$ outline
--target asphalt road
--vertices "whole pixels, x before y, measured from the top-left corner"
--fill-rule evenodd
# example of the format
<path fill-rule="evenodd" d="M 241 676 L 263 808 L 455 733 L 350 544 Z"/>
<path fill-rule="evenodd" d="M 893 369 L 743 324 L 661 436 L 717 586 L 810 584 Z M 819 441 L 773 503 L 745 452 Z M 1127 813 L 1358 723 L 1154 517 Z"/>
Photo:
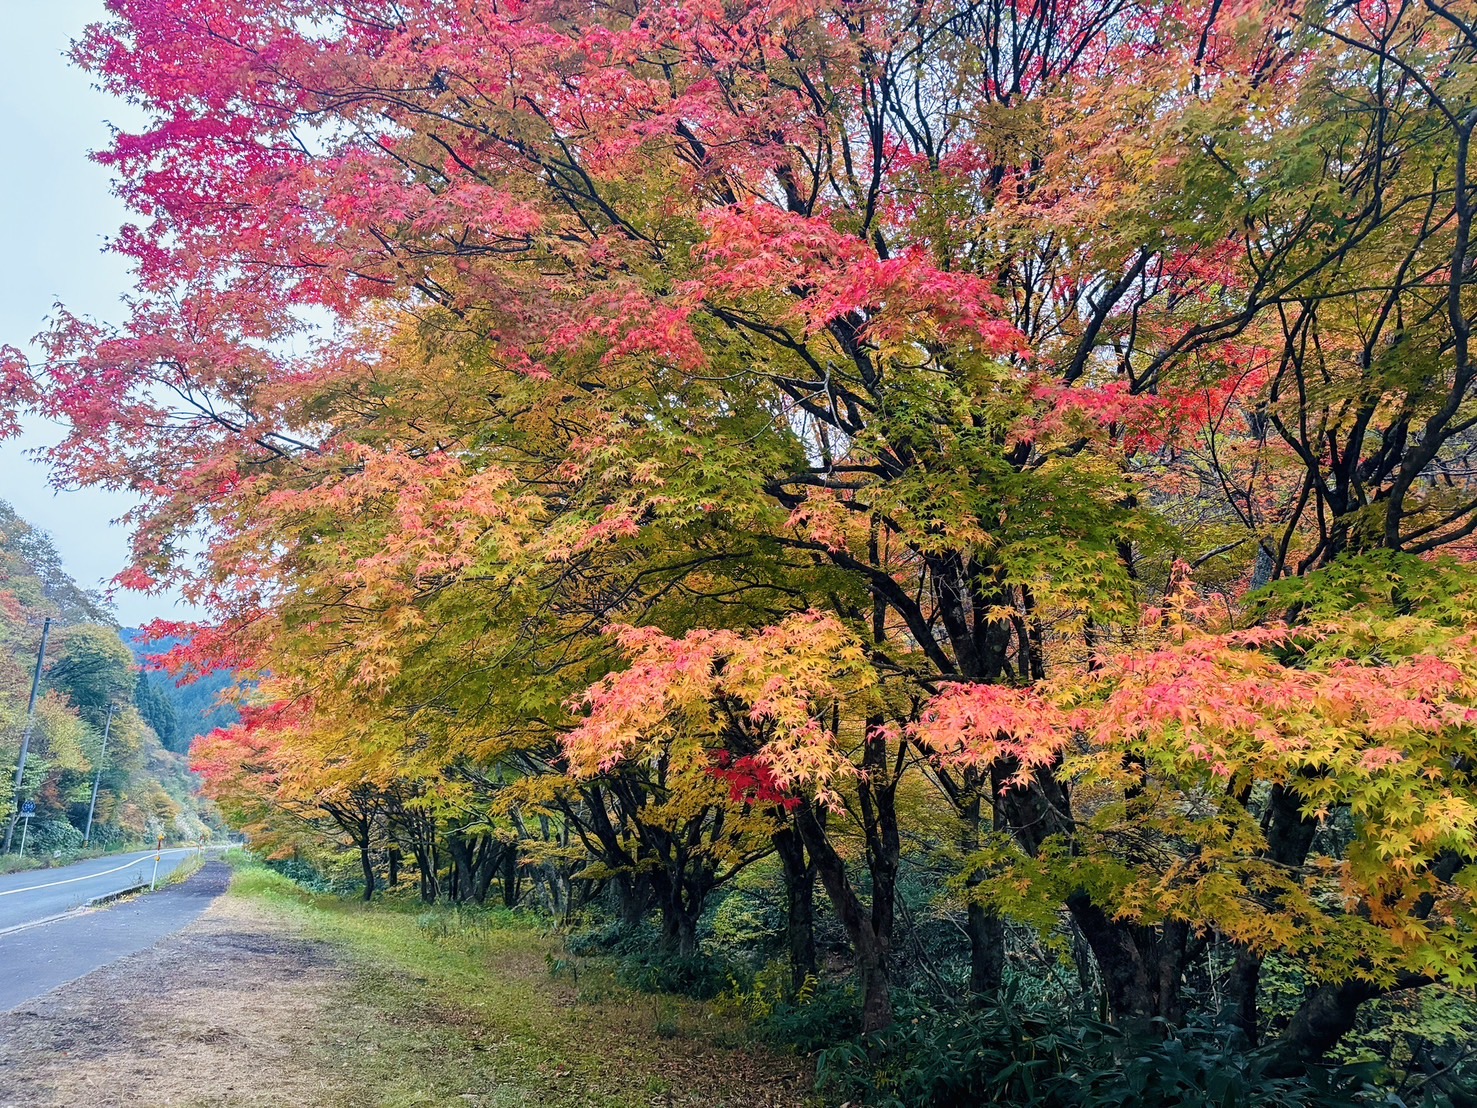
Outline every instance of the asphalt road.
<path fill-rule="evenodd" d="M 147 949 L 166 936 L 194 921 L 229 884 L 229 867 L 218 861 L 209 863 L 183 883 L 125 901 L 0 936 L 0 1012 L 13 1010 L 33 999 L 127 955 Z M 140 989 L 150 988 L 150 982 L 140 981 Z"/>
<path fill-rule="evenodd" d="M 84 904 L 90 899 L 148 882 L 152 871 L 154 851 L 146 851 L 130 854 L 114 855 L 50 869 L 29 871 L 0 876 L 0 932 L 61 914 Z M 193 848 L 164 850 L 159 867 L 160 881 L 193 852 Z"/>

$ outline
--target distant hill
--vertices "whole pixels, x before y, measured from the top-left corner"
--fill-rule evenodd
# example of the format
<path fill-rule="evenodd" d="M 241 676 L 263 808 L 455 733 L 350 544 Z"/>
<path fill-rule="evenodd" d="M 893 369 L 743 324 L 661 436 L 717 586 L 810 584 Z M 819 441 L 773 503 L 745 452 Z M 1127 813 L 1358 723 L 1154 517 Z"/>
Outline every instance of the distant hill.
<path fill-rule="evenodd" d="M 226 672 L 213 673 L 179 685 L 169 673 L 145 667 L 141 676 L 139 698 L 141 710 L 156 721 L 155 727 L 166 747 L 180 753 L 187 753 L 192 740 L 217 728 L 232 726 L 240 717 L 234 706 L 218 704 L 220 694 L 234 684 L 235 676 Z M 182 641 L 173 637 L 148 641 L 139 629 L 125 628 L 119 633 L 142 665 L 150 658 L 168 652 Z"/>
<path fill-rule="evenodd" d="M 99 785 L 91 845 L 109 846 L 151 841 L 155 835 L 190 839 L 218 821 L 210 804 L 199 797 L 185 758 L 178 753 L 179 735 L 171 735 L 175 749 L 166 747 L 153 719 L 168 731 L 168 712 L 151 705 L 155 697 L 103 596 L 81 588 L 67 573 L 50 537 L 18 516 L 11 505 L 0 500 L 0 779 L 0 837 L 13 820 L 15 799 L 10 787 L 27 726 L 27 706 L 33 669 L 46 620 L 51 620 L 39 697 L 29 739 L 22 794 L 35 813 L 27 828 L 27 851 L 66 855 L 82 846 L 95 782 Z"/>
<path fill-rule="evenodd" d="M 96 591 L 82 589 L 65 571 L 61 558 L 48 533 L 35 527 L 20 517 L 8 502 L 0 499 L 0 589 L 15 597 L 22 606 L 50 616 L 65 624 L 93 623 L 116 627 L 116 622 L 105 599 Z"/>

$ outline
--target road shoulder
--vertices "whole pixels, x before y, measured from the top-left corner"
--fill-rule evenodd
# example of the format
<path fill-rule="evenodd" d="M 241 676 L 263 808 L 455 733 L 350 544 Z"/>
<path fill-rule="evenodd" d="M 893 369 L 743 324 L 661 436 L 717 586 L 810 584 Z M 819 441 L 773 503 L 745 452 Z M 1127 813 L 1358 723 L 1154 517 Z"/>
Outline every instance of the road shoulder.
<path fill-rule="evenodd" d="M 351 1102 L 310 1058 L 332 999 L 347 987 L 348 975 L 328 948 L 292 935 L 266 911 L 240 899 L 219 898 L 189 927 L 0 1017 L 0 1071 L 6 1074 L 0 1106 L 94 1105 L 325 1105 Z M 212 866 L 182 888 L 210 874 Z"/>
<path fill-rule="evenodd" d="M 0 965 L 6 968 L 0 976 L 0 1012 L 5 1012 L 123 958 L 144 950 L 194 921 L 227 888 L 230 870 L 222 864 L 214 862 L 179 884 L 122 903 L 66 915 L 0 934 Z"/>
<path fill-rule="evenodd" d="M 175 935 L 0 1017 L 0 1106 L 125 1105 L 319 1106 L 484 1105 L 490 1108 L 794 1108 L 811 1103 L 804 1061 L 714 1037 L 720 1022 L 707 1007 L 670 998 L 632 995 L 599 970 L 555 974 L 557 941 L 522 920 L 504 924 L 499 914 L 360 905 L 307 893 L 258 868 L 250 869 L 197 920 Z"/>

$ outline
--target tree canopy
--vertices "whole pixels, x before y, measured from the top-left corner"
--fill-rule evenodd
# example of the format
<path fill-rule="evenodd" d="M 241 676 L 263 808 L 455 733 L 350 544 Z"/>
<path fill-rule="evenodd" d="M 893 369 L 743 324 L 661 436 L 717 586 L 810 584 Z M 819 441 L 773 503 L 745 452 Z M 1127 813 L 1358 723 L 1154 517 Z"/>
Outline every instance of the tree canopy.
<path fill-rule="evenodd" d="M 562 917 L 607 888 L 628 920 L 658 909 L 666 943 L 689 955 L 709 896 L 773 850 L 782 861 L 796 981 L 816 969 L 807 893 L 818 876 L 859 971 L 864 1030 L 888 1028 L 902 953 L 899 891 L 911 852 L 953 851 L 972 994 L 997 995 L 1008 979 L 1011 928 L 1065 933 L 1081 945 L 1099 1010 L 1127 1029 L 1182 1025 L 1214 1009 L 1249 1045 L 1271 1038 L 1282 1068 L 1317 1065 L 1356 1024 L 1361 1004 L 1401 989 L 1473 985 L 1477 784 L 1472 781 L 1474 445 L 1471 131 L 1477 124 L 1477 11 L 1469 4 L 826 0 L 738 5 L 440 0 L 116 0 L 75 54 L 107 89 L 142 106 L 149 122 L 98 155 L 139 217 L 114 243 L 137 267 L 131 317 L 116 326 L 61 314 L 37 363 L 5 362 L 13 394 L 69 427 L 51 459 L 65 479 L 128 488 L 140 498 L 128 587 L 178 587 L 213 613 L 205 626 L 151 628 L 181 637 L 174 665 L 228 668 L 258 680 L 253 711 L 195 744 L 197 762 L 228 812 L 280 846 L 316 826 L 356 848 L 369 896 L 382 843 L 415 856 L 424 894 L 484 895 L 495 871 L 512 899 L 519 865 Z M 1307 977 L 1291 1012 L 1269 1014 L 1263 970 L 1291 957 Z"/>

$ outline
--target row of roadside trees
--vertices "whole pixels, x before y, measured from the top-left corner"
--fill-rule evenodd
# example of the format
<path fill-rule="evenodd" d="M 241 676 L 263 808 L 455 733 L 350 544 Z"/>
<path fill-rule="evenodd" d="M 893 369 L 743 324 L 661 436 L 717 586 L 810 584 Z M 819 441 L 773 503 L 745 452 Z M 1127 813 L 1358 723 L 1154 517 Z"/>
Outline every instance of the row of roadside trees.
<path fill-rule="evenodd" d="M 993 999 L 1020 973 L 1011 936 L 1031 931 L 1071 950 L 1088 1008 L 1133 1031 L 1213 1019 L 1294 1070 L 1325 1060 L 1375 1000 L 1473 983 L 1477 788 L 1472 778 L 1474 407 L 1471 131 L 1477 123 L 1477 12 L 1468 5 L 973 0 L 621 5 L 617 4 L 124 2 L 77 46 L 77 60 L 151 118 L 100 155 L 141 218 L 116 243 L 138 265 L 133 317 L 116 328 L 62 314 L 37 366 L 10 359 L 12 391 L 71 427 L 52 459 L 70 479 L 128 486 L 143 499 L 128 586 L 179 586 L 214 613 L 175 653 L 180 665 L 229 667 L 259 680 L 254 710 L 195 745 L 195 761 L 229 818 L 284 851 L 325 825 L 352 847 L 369 896 L 380 864 L 415 863 L 423 896 L 533 898 L 562 918 L 602 897 L 630 925 L 653 913 L 672 956 L 693 956 L 713 900 L 754 865 L 777 865 L 793 985 L 818 972 L 817 905 L 843 934 L 867 1031 L 887 1029 L 915 952 L 909 872 L 944 870 L 931 902 L 955 913 L 965 973 L 938 993 Z M 1290 962 L 1297 980 L 1291 1005 L 1267 975 Z"/>

